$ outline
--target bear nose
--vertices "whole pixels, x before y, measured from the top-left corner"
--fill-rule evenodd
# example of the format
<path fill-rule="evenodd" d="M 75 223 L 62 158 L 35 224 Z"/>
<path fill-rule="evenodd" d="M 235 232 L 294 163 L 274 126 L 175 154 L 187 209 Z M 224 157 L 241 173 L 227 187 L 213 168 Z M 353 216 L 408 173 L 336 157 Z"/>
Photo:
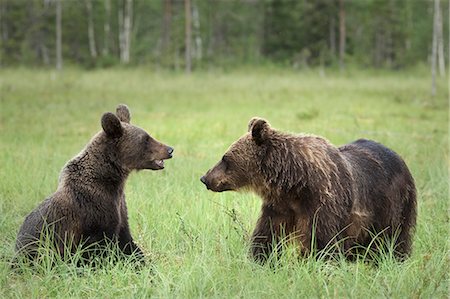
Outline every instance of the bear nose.
<path fill-rule="evenodd" d="M 172 156 L 173 151 L 174 153 L 174 148 L 170 147 L 168 147 L 168 151 L 167 149 L 169 156 Z"/>
<path fill-rule="evenodd" d="M 205 176 L 202 176 L 200 179 L 201 182 L 206 185 L 206 181 Z"/>

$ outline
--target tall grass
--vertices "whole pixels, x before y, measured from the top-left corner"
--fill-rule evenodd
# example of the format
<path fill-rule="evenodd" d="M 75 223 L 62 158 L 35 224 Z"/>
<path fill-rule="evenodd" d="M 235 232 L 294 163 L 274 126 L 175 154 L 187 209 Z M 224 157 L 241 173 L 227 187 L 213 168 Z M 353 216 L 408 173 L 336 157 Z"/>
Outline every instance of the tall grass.
<path fill-rule="evenodd" d="M 400 73 L 354 71 L 347 74 L 309 72 L 297 73 L 275 69 L 201 73 L 190 75 L 153 72 L 145 69 L 103 70 L 93 71 L 67 70 L 60 74 L 49 71 L 20 69 L 0 71 L 0 232 L 3 241 L 0 246 L 0 297 L 139 297 L 167 297 L 324 298 L 360 297 L 377 298 L 445 298 L 449 297 L 448 216 L 449 183 L 448 128 L 448 105 L 444 81 L 440 82 L 439 97 L 429 98 L 430 79 L 420 72 Z M 246 131 L 248 120 L 254 116 L 266 117 L 274 127 L 287 131 L 312 133 L 324 136 L 337 146 L 362 137 L 376 140 L 388 146 L 404 157 L 412 172 L 418 188 L 419 215 L 412 256 L 405 263 L 398 263 L 388 254 L 380 258 L 377 266 L 363 261 L 349 262 L 344 260 L 302 259 L 289 246 L 272 267 L 255 264 L 248 256 L 248 238 L 257 220 L 261 202 L 256 195 L 245 193 L 212 193 L 206 190 L 199 181 L 200 176 L 218 161 L 229 145 Z M 147 256 L 148 266 L 137 270 L 130 261 L 106 262 L 102 267 L 77 267 L 75 263 L 58 261 L 51 267 L 45 261 L 38 269 L 24 266 L 11 270 L 9 262 L 14 255 L 15 236 L 25 216 L 41 201 L 55 190 L 59 172 L 67 160 L 76 155 L 100 128 L 100 117 L 104 111 L 113 111 L 118 103 L 127 103 L 131 110 L 133 123 L 149 131 L 151 135 L 175 148 L 174 159 L 167 161 L 165 170 L 157 172 L 143 171 L 131 174 L 126 187 L 127 201 L 132 234 Z"/>

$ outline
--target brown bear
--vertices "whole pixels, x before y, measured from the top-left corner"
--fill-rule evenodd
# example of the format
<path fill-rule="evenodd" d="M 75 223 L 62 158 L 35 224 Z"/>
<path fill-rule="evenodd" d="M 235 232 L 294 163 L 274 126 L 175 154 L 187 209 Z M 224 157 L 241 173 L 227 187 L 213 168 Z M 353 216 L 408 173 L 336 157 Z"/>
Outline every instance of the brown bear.
<path fill-rule="evenodd" d="M 126 180 L 131 171 L 144 169 L 159 170 L 164 168 L 164 160 L 172 157 L 173 149 L 152 138 L 147 132 L 140 128 L 130 124 L 130 113 L 126 105 L 119 105 L 115 114 L 108 112 L 102 115 L 101 124 L 103 130 L 96 134 L 82 151 L 65 165 L 60 174 L 57 190 L 27 216 L 18 233 L 16 244 L 16 252 L 27 256 L 32 259 L 37 255 L 38 248 L 43 245 L 44 234 L 50 236 L 52 247 L 61 255 L 75 251 L 78 247 L 87 248 L 84 255 L 87 259 L 92 257 L 91 252 L 110 244 L 117 244 L 120 250 L 127 255 L 134 254 L 143 262 L 143 254 L 140 248 L 134 243 L 129 229 L 124 190 Z"/>
<path fill-rule="evenodd" d="M 248 132 L 231 145 L 220 161 L 200 179 L 208 189 L 217 192 L 243 189 L 255 191 L 263 200 L 261 215 L 253 232 L 251 250 L 256 261 L 265 262 L 270 253 L 281 248 L 280 243 L 284 237 L 298 245 L 303 255 L 313 252 L 331 252 L 323 249 L 332 248 L 346 254 L 347 258 L 354 257 L 362 249 L 366 252 L 377 244 L 392 245 L 395 249 L 395 256 L 402 260 L 409 255 L 411 250 L 411 240 L 416 221 L 416 191 L 414 181 L 405 163 L 399 155 L 382 145 L 373 141 L 361 139 L 338 148 L 323 138 L 311 135 L 300 135 L 284 133 L 273 129 L 265 119 L 253 118 L 248 125 Z"/>

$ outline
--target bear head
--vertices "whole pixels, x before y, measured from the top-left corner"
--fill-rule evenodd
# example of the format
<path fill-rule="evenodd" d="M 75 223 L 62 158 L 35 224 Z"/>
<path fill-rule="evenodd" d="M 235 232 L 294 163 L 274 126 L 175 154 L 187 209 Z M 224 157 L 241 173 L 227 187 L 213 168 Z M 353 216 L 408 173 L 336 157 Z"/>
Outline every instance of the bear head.
<path fill-rule="evenodd" d="M 257 117 L 251 119 L 248 125 L 248 132 L 231 145 L 220 161 L 203 176 L 201 178 L 201 182 L 205 184 L 208 189 L 215 192 L 232 191 L 236 191 L 243 188 L 252 187 L 258 188 L 258 185 L 264 184 L 264 177 L 260 170 L 261 168 L 261 157 L 265 156 L 264 153 L 267 149 L 267 145 L 270 141 L 271 136 L 274 132 L 267 121 Z"/>
<path fill-rule="evenodd" d="M 144 130 L 129 123 L 131 118 L 129 109 L 126 105 L 120 104 L 116 110 L 116 115 L 110 112 L 104 113 L 101 119 L 101 124 L 105 135 L 110 144 L 117 146 L 118 150 L 118 158 L 123 166 L 130 170 L 139 170 L 144 169 L 159 170 L 164 168 L 164 160 L 172 158 L 173 148 L 164 144 L 153 138 Z"/>

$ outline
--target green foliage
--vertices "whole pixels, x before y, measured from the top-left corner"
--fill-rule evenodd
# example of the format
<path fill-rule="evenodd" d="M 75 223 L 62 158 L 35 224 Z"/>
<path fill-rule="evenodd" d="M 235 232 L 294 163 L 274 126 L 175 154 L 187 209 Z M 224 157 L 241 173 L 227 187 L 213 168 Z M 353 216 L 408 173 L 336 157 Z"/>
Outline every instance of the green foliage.
<path fill-rule="evenodd" d="M 337 7 L 335 2 L 323 0 L 317 1 L 307 1 L 273 0 L 266 5 L 264 31 L 264 53 L 278 61 L 286 61 L 292 63 L 299 62 L 297 60 L 303 60 L 305 64 L 317 64 L 322 55 L 329 47 L 330 22 L 332 17 L 337 18 Z"/>
<path fill-rule="evenodd" d="M 311 66 L 332 66 L 336 64 L 339 45 L 339 0 L 266 0 L 256 1 L 222 0 L 214 1 L 192 0 L 193 32 L 192 62 L 194 69 L 226 68 L 244 64 L 253 65 L 272 63 L 290 66 L 294 68 L 305 68 Z M 430 53 L 433 17 L 433 1 L 389 0 L 345 0 L 346 30 L 345 60 L 349 64 L 375 67 L 402 68 L 426 62 Z M 55 2 L 44 0 L 0 0 L 0 65 L 53 65 L 55 58 Z M 183 69 L 185 61 L 185 17 L 184 0 L 163 0 L 159 1 L 133 0 L 133 16 L 131 38 L 131 64 L 136 65 L 146 64 L 158 68 Z M 88 18 L 85 0 L 73 1 L 62 1 L 62 29 L 63 57 L 67 64 L 80 64 L 86 68 L 107 67 L 119 64 L 119 26 L 118 15 L 126 0 L 92 0 L 92 15 L 97 57 L 91 57 L 88 39 Z M 448 1 L 441 1 L 444 24 L 444 44 L 448 46 Z M 111 8 L 109 18 L 104 4 L 109 1 Z M 106 23 L 110 26 L 109 36 L 104 30 Z"/>
<path fill-rule="evenodd" d="M 448 108 L 444 81 L 439 81 L 438 96 L 432 100 L 429 96 L 429 81 L 424 70 L 391 73 L 383 71 L 335 73 L 312 70 L 301 73 L 274 68 L 227 72 L 200 72 L 187 76 L 178 73 L 154 72 L 142 68 L 86 71 L 67 69 L 61 73 L 24 69 L 0 71 L 0 166 L 0 234 L 3 241 L 0 247 L 0 298 L 29 297 L 33 298 L 60 297 L 160 297 L 327 298 L 448 298 L 448 257 Z M 274 127 L 287 131 L 312 133 L 324 136 L 337 146 L 362 137 L 377 140 L 392 148 L 404 157 L 412 172 L 418 188 L 419 216 L 412 257 L 404 263 L 396 263 L 388 252 L 374 264 L 357 261 L 299 258 L 293 248 L 287 247 L 283 255 L 273 257 L 272 267 L 256 265 L 248 256 L 248 238 L 257 220 L 261 202 L 256 195 L 245 193 L 211 193 L 198 180 L 216 162 L 229 145 L 245 132 L 248 121 L 253 116 L 266 117 Z M 166 162 L 166 169 L 158 172 L 144 171 L 131 174 L 126 189 L 131 230 L 137 242 L 145 251 L 149 265 L 138 270 L 132 262 L 125 260 L 115 263 L 105 260 L 101 268 L 76 267 L 77 257 L 65 264 L 49 252 L 42 251 L 42 261 L 37 268 L 22 266 L 10 270 L 16 233 L 25 216 L 56 188 L 59 172 L 67 160 L 76 155 L 100 128 L 100 117 L 104 111 L 113 111 L 119 102 L 127 102 L 133 115 L 133 123 L 146 129 L 156 138 L 174 147 L 174 158 Z"/>

